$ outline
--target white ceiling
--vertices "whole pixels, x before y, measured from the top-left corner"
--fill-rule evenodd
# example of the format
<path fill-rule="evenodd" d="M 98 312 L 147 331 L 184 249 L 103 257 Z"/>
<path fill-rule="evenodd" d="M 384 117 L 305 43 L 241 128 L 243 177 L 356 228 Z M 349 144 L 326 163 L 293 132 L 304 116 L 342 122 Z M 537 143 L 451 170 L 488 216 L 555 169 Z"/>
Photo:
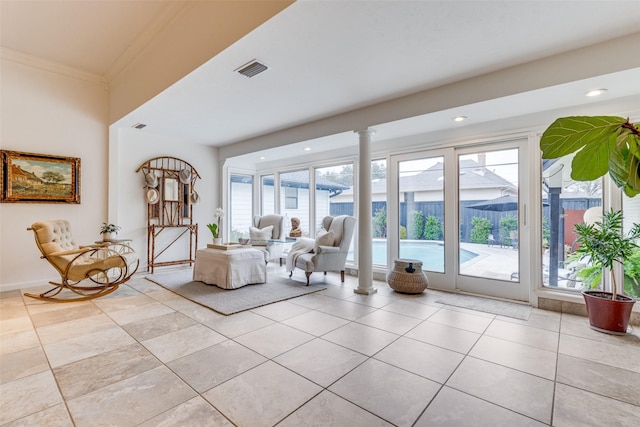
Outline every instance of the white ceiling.
<path fill-rule="evenodd" d="M 182 141 L 219 146 L 263 135 L 363 107 L 637 32 L 640 19 L 640 1 L 333 1 L 305 0 L 296 2 L 159 95 L 119 121 L 116 125 L 128 128 L 137 123 L 147 124 L 143 131 L 166 136 Z M 163 1 L 22 1 L 2 0 L 1 46 L 97 74 L 108 80 L 120 70 L 141 37 L 168 20 L 181 2 Z M 393 137 L 460 126 L 451 121 L 452 114 L 462 110 L 474 124 L 595 101 L 583 96 L 588 84 L 611 84 L 604 101 L 640 94 L 640 69 L 608 76 L 606 81 L 571 83 L 513 97 L 419 117 L 378 126 L 380 137 Z M 269 66 L 268 70 L 250 79 L 233 71 L 254 58 Z M 638 52 L 638 46 L 630 46 L 630 52 Z"/>

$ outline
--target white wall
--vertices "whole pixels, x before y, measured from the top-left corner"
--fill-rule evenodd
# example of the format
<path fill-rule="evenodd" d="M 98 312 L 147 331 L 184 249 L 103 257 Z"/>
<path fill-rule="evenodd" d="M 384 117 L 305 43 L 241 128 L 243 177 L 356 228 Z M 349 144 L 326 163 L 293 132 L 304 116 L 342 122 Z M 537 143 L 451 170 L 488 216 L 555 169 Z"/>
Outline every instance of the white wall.
<path fill-rule="evenodd" d="M 27 64 L 2 56 L 1 61 L 1 112 L 0 149 L 81 158 L 80 204 L 18 203 L 0 203 L 0 291 L 44 285 L 50 280 L 58 280 L 58 275 L 46 261 L 41 260 L 31 232 L 26 230 L 35 221 L 53 219 L 66 219 L 70 221 L 77 244 L 89 244 L 100 239 L 99 228 L 103 222 L 114 222 L 122 227 L 118 237 L 133 238 L 133 247 L 140 254 L 142 272 L 145 268 L 147 256 L 146 215 L 142 176 L 134 170 L 148 159 L 159 156 L 171 156 L 180 158 L 190 163 L 203 178 L 197 182 L 195 189 L 199 193 L 201 202 L 194 207 L 194 222 L 199 224 L 199 247 L 205 247 L 209 233 L 205 223 L 212 222 L 214 210 L 218 206 L 217 149 L 208 146 L 188 145 L 134 129 L 109 132 L 108 121 L 109 93 L 100 78 L 43 64 Z"/>
<path fill-rule="evenodd" d="M 199 174 L 201 179 L 196 181 L 194 188 L 200 196 L 200 202 L 193 206 L 193 223 L 198 223 L 198 247 L 203 248 L 211 241 L 209 229 L 205 225 L 214 221 L 215 209 L 219 206 L 218 183 L 218 174 L 216 170 L 217 158 L 217 148 L 203 145 L 185 144 L 175 140 L 152 134 L 143 130 L 129 129 L 112 131 L 110 145 L 114 161 L 110 167 L 110 188 L 117 189 L 112 196 L 110 206 L 110 221 L 122 226 L 119 237 L 133 238 L 132 245 L 141 258 L 141 271 L 146 270 L 147 256 L 147 206 L 144 195 L 144 180 L 142 172 L 135 172 L 143 163 L 152 158 L 164 156 L 176 157 L 189 163 Z M 178 244 L 167 251 L 167 259 L 186 259 L 188 255 L 188 244 L 182 239 Z M 172 231 L 168 231 L 160 242 L 165 241 Z"/>
<path fill-rule="evenodd" d="M 88 244 L 100 238 L 99 229 L 103 221 L 107 221 L 107 139 L 108 93 L 104 85 L 97 79 L 74 77 L 51 68 L 34 67 L 2 57 L 0 77 L 1 87 L 1 118 L 0 145 L 1 149 L 81 158 L 80 185 L 81 204 L 9 203 L 0 203 L 0 291 L 37 285 L 46 285 L 48 280 L 57 278 L 57 274 L 40 256 L 31 231 L 26 230 L 35 220 L 66 219 L 71 222 L 74 236 L 79 243 Z"/>

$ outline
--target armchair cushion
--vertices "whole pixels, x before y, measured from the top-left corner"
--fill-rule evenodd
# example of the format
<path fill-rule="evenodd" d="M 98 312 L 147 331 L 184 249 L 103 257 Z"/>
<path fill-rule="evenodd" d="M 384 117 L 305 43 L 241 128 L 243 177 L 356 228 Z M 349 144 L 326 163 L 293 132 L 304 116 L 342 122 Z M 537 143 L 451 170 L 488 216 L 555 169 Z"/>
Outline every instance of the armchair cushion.
<path fill-rule="evenodd" d="M 261 229 L 254 227 L 249 227 L 250 237 L 250 241 L 252 245 L 263 246 L 267 246 L 267 240 L 272 239 L 273 225 L 271 225 Z"/>
<path fill-rule="evenodd" d="M 345 220 L 346 216 L 338 216 L 334 217 L 330 225 L 327 230 L 334 232 L 334 241 L 330 246 L 340 246 L 342 241 L 345 225 Z"/>
<path fill-rule="evenodd" d="M 274 226 L 273 227 L 272 234 L 268 239 L 273 239 L 280 240 L 284 239 L 285 234 L 284 231 L 284 218 L 282 215 L 270 214 L 263 216 L 254 216 L 253 221 L 253 226 L 262 229 L 270 225 Z"/>
<path fill-rule="evenodd" d="M 317 253 L 320 246 L 334 246 L 334 230 L 329 231 L 321 232 L 316 236 L 313 251 Z"/>
<path fill-rule="evenodd" d="M 292 271 L 296 264 L 296 260 L 300 255 L 309 253 L 313 250 L 315 242 L 313 239 L 307 238 L 302 237 L 293 244 L 291 249 L 287 255 L 286 262 L 286 267 L 287 271 Z"/>

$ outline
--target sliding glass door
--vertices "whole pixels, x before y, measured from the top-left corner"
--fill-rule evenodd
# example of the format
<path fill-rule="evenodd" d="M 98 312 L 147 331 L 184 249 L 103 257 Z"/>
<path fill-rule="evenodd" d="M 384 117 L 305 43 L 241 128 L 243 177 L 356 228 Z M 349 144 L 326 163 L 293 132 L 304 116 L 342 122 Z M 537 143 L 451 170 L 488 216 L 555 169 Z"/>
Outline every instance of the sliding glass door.
<path fill-rule="evenodd" d="M 399 229 L 399 257 L 405 259 L 417 259 L 423 262 L 423 270 L 432 272 L 445 273 L 445 242 L 443 233 L 445 225 L 444 202 L 444 156 L 435 156 L 403 161 L 398 162 L 399 202 L 398 207 Z"/>
<path fill-rule="evenodd" d="M 528 274 L 529 268 L 521 259 L 530 252 L 522 247 L 528 244 L 529 225 L 526 220 L 528 188 L 522 188 L 520 184 L 527 172 L 524 150 L 526 139 L 508 142 L 462 148 L 451 148 L 392 156 L 392 164 L 398 190 L 392 221 L 395 225 L 399 244 L 391 253 L 392 257 L 422 260 L 424 270 L 433 286 L 442 289 L 527 301 L 529 297 L 529 280 L 521 280 L 523 274 Z"/>
<path fill-rule="evenodd" d="M 463 291 L 513 299 L 528 300 L 529 281 L 521 281 L 522 273 L 523 239 L 529 227 L 524 223 L 525 215 L 523 211 L 525 205 L 520 184 L 524 171 L 528 169 L 525 162 L 520 159 L 524 157 L 522 143 L 515 142 L 456 150 L 456 157 L 458 172 L 457 197 L 459 230 L 458 237 L 458 269 L 457 288 Z"/>

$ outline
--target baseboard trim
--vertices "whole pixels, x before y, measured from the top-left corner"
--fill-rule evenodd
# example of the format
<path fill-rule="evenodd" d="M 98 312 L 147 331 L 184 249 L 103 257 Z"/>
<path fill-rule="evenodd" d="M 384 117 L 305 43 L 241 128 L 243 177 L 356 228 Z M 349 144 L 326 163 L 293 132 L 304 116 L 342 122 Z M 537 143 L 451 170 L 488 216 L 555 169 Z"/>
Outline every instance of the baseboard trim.
<path fill-rule="evenodd" d="M 48 285 L 50 280 L 55 282 L 56 278 L 48 278 L 46 279 L 42 279 L 30 281 L 23 282 L 19 282 L 0 284 L 0 292 L 18 290 L 31 288 Z"/>
<path fill-rule="evenodd" d="M 587 318 L 587 313 L 586 306 L 584 301 L 580 302 L 566 301 L 554 299 L 539 297 L 538 300 L 538 308 L 545 310 L 568 314 L 578 315 Z M 631 314 L 629 323 L 634 326 L 640 326 L 640 311 L 634 310 Z M 637 303 L 633 308 L 637 307 L 640 303 Z"/>

